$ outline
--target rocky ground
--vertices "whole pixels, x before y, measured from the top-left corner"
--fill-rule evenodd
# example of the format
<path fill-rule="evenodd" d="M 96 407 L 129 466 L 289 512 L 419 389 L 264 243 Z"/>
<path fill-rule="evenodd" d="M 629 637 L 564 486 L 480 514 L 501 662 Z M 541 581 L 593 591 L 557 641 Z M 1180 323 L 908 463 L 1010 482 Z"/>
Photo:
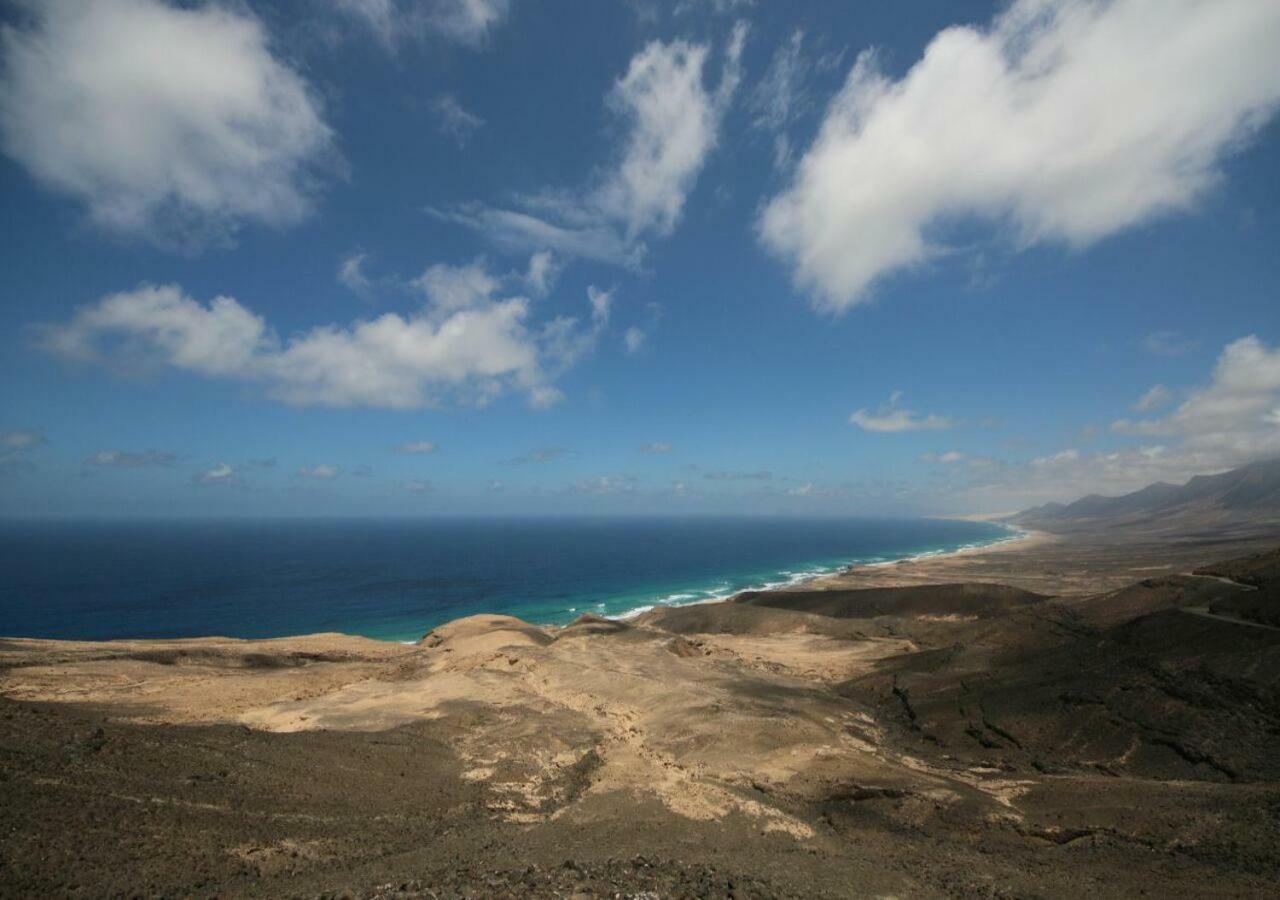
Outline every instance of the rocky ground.
<path fill-rule="evenodd" d="M 1280 550 L 1255 555 L 1256 546 L 1180 548 L 1124 562 L 1129 579 L 1098 592 L 1047 590 L 1046 565 L 1070 568 L 1063 541 L 1024 556 L 970 557 L 968 569 L 1011 567 L 1013 588 L 981 578 L 925 587 L 854 590 L 844 583 L 739 597 L 735 602 L 654 611 L 629 624 L 586 618 L 564 629 L 542 629 L 502 615 L 450 622 L 411 647 L 333 635 L 256 642 L 225 640 L 90 643 L 0 641 L 0 895 L 402 897 L 1271 896 L 1280 875 L 1280 629 L 1273 627 L 1280 584 Z M 924 584 L 917 572 L 901 571 L 900 584 Z M 1081 567 L 1099 567 L 1093 550 L 1083 549 Z"/>

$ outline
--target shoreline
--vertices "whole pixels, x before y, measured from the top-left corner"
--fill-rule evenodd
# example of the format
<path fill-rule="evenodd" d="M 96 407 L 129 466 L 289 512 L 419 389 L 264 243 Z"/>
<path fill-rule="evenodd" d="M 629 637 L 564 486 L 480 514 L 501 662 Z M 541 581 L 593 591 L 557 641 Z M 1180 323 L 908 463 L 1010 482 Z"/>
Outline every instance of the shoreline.
<path fill-rule="evenodd" d="M 892 559 L 867 562 L 853 561 L 842 564 L 829 571 L 799 573 L 789 580 L 778 582 L 766 582 L 758 586 L 746 586 L 723 596 L 712 596 L 681 603 L 654 603 L 640 606 L 615 615 L 602 615 L 601 618 L 624 622 L 632 621 L 657 608 L 678 608 L 731 602 L 742 594 L 792 590 L 804 587 L 812 588 L 829 579 L 838 579 L 859 568 L 883 567 L 894 566 L 927 560 L 940 560 L 976 553 L 992 551 L 998 548 L 1018 549 L 1017 545 L 1044 539 L 1054 539 L 1048 533 L 1023 529 L 1002 523 L 992 523 L 1001 525 L 1012 533 L 985 543 L 971 542 L 949 550 L 931 550 Z M 539 627 L 564 628 L 573 623 L 562 625 L 540 623 Z M 963 518 L 964 521 L 986 521 L 975 518 Z"/>

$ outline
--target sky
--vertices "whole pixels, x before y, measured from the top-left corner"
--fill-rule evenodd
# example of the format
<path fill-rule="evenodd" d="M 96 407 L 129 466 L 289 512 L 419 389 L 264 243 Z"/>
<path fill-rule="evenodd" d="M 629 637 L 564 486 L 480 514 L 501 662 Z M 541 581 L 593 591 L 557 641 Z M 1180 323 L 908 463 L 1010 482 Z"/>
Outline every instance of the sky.
<path fill-rule="evenodd" d="M 886 3 L 598 0 L 6 0 L 0 17 L 0 516 L 943 515 L 989 513 L 1215 472 L 1280 452 L 1280 4 L 1266 0 L 1040 0 Z"/>

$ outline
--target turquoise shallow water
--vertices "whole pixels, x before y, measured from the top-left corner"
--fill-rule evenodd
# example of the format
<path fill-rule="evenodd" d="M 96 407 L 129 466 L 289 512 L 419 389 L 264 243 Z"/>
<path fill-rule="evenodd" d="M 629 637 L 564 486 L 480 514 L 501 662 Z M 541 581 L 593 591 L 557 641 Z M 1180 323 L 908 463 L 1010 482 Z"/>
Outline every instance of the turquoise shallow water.
<path fill-rule="evenodd" d="M 782 584 L 838 570 L 849 563 L 885 561 L 1007 540 L 1013 531 L 991 523 L 920 519 L 572 519 L 343 520 L 339 521 L 0 522 L 0 635 L 93 639 L 218 635 L 264 637 L 337 630 L 387 640 L 414 640 L 442 621 L 481 612 L 506 613 L 540 624 L 563 624 L 585 612 L 611 616 L 629 615 L 659 603 L 686 604 L 727 597 L 742 590 Z"/>

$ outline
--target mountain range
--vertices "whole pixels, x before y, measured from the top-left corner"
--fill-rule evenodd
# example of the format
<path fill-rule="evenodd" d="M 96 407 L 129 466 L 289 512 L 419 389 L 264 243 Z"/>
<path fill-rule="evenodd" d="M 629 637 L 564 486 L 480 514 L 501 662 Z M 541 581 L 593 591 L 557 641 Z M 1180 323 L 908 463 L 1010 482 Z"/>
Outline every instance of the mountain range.
<path fill-rule="evenodd" d="M 1088 495 L 1071 503 L 1049 503 L 1020 512 L 1004 520 L 1017 526 L 1058 533 L 1076 533 L 1102 529 L 1169 535 L 1173 534 L 1198 535 L 1211 531 L 1219 536 L 1274 527 L 1280 531 L 1280 458 L 1255 462 L 1219 474 L 1195 476 L 1181 486 L 1159 481 L 1132 493 L 1119 496 Z"/>

